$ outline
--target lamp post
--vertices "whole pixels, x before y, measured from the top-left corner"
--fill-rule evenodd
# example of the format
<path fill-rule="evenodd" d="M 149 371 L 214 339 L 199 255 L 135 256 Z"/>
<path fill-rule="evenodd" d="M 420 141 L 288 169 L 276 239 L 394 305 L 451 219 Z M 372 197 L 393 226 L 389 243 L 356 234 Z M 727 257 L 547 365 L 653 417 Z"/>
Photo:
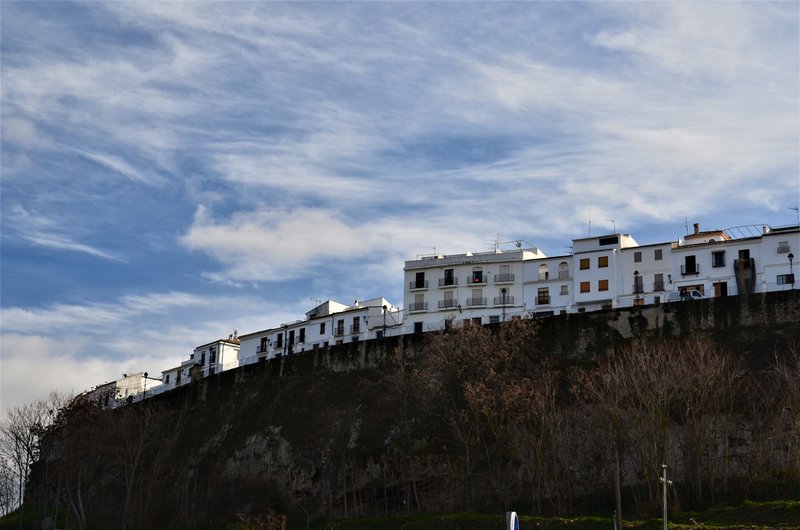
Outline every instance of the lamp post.
<path fill-rule="evenodd" d="M 667 479 L 667 465 L 662 463 L 663 476 L 659 479 L 663 486 L 662 494 L 663 504 L 663 530 L 668 530 L 667 507 L 667 486 L 672 486 L 672 481 Z"/>
<path fill-rule="evenodd" d="M 794 284 L 793 265 L 793 261 L 794 255 L 790 252 L 787 257 L 789 261 L 790 269 L 790 282 L 792 286 L 792 290 L 794 288 Z"/>
<path fill-rule="evenodd" d="M 635 306 L 639 299 L 639 293 L 640 293 L 642 289 L 640 287 L 640 274 L 638 270 L 635 270 L 633 274 L 634 274 L 634 284 L 633 289 L 635 296 L 635 300 L 634 304 Z"/>
<path fill-rule="evenodd" d="M 505 320 L 506 304 L 506 295 L 507 291 L 506 287 L 501 289 L 502 299 L 502 320 L 500 321 L 504 322 Z"/>

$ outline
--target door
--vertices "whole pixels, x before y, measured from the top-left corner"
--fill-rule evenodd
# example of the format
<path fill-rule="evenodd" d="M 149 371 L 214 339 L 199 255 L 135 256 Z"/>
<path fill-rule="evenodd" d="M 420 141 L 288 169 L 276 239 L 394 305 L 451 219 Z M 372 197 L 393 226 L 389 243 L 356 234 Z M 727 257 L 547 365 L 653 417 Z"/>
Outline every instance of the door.
<path fill-rule="evenodd" d="M 727 282 L 718 282 L 713 284 L 714 290 L 714 297 L 725 297 L 728 295 L 727 290 Z"/>

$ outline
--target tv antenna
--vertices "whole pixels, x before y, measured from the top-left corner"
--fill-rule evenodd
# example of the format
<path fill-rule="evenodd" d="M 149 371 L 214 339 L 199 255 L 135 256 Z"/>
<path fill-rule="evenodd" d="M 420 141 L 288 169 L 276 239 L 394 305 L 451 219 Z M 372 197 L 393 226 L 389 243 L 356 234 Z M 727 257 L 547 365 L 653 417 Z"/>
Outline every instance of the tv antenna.
<path fill-rule="evenodd" d="M 800 208 L 796 207 L 788 207 L 787 209 L 795 211 L 797 218 L 798 225 L 800 226 Z"/>
<path fill-rule="evenodd" d="M 616 234 L 616 222 L 614 218 L 609 218 L 608 221 L 612 222 L 613 229 L 613 233 Z"/>

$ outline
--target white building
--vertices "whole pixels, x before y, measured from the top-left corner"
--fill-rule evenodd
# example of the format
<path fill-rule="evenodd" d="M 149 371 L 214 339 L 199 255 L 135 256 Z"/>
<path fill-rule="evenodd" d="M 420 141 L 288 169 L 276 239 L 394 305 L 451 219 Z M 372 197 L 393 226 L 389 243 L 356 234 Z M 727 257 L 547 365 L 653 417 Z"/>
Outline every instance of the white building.
<path fill-rule="evenodd" d="M 198 374 L 203 377 L 238 367 L 239 359 L 240 342 L 235 332 L 226 339 L 221 339 L 195 348 L 192 354 L 178 366 L 162 371 L 162 379 L 163 391 L 169 390 L 191 381 L 192 371 L 195 367 Z"/>
<path fill-rule="evenodd" d="M 619 297 L 625 290 L 623 282 L 621 250 L 639 246 L 629 234 L 609 234 L 573 240 L 574 287 L 572 312 L 596 311 L 602 309 L 610 309 L 617 306 Z"/>
<path fill-rule="evenodd" d="M 329 346 L 378 338 L 387 335 L 399 334 L 403 319 L 402 310 L 389 302 L 384 298 L 380 297 L 364 301 L 356 301 L 350 306 L 331 300 L 326 301 L 306 313 L 306 318 L 267 329 L 241 336 L 241 364 L 247 364 L 260 360 L 312 350 Z"/>
<path fill-rule="evenodd" d="M 404 333 L 415 333 L 443 329 L 453 324 L 469 320 L 479 324 L 492 323 L 527 314 L 524 298 L 525 273 L 523 266 L 525 261 L 546 257 L 538 248 L 519 248 L 511 251 L 496 250 L 491 252 L 450 255 L 435 255 L 405 262 L 404 287 L 404 308 L 406 312 Z"/>
<path fill-rule="evenodd" d="M 523 304 L 527 310 L 539 316 L 544 316 L 567 313 L 573 304 L 573 297 L 575 290 L 573 282 L 573 255 L 568 255 L 552 257 L 545 257 L 523 262 Z"/>

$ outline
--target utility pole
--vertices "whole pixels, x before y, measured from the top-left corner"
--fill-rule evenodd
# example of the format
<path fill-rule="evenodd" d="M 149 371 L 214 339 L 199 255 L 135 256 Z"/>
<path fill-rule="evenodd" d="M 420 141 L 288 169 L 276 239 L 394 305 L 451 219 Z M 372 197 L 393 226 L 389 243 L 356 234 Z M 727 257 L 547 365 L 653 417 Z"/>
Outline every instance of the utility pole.
<path fill-rule="evenodd" d="M 662 492 L 663 502 L 663 530 L 668 530 L 667 513 L 667 486 L 672 486 L 672 481 L 667 479 L 667 465 L 662 463 L 662 468 L 663 474 L 660 480 L 663 486 Z"/>

